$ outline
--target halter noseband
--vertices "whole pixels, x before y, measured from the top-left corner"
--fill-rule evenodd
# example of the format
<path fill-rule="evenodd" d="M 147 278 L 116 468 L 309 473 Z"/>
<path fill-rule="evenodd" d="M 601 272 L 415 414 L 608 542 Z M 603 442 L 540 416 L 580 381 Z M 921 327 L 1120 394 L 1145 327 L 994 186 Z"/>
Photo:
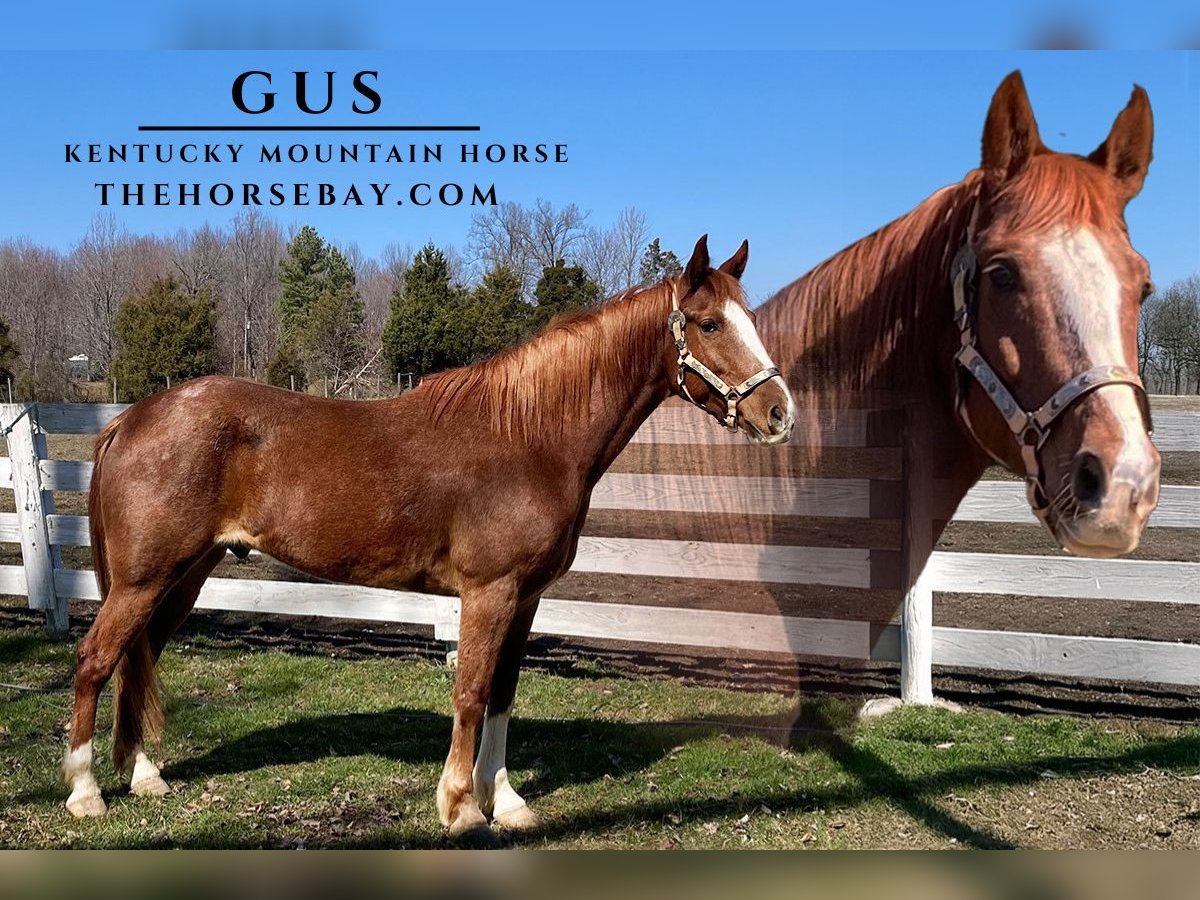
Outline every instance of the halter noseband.
<path fill-rule="evenodd" d="M 1024 467 L 1028 500 L 1033 511 L 1044 525 L 1050 528 L 1049 513 L 1051 504 L 1043 480 L 1043 473 L 1038 454 L 1050 435 L 1053 423 L 1069 408 L 1089 393 L 1108 385 L 1127 385 L 1134 388 L 1147 432 L 1152 432 L 1149 402 L 1143 383 L 1136 372 L 1124 366 L 1097 366 L 1075 376 L 1059 387 L 1041 407 L 1034 411 L 1024 409 L 978 349 L 975 330 L 977 258 L 972 246 L 978 211 L 978 205 L 973 210 L 963 245 L 955 257 L 951 267 L 954 307 L 954 320 L 960 332 L 960 346 L 954 357 L 958 368 L 955 403 L 957 415 L 979 447 L 1001 465 L 1008 465 L 980 439 L 973 426 L 966 405 L 969 377 L 978 382 L 1003 418 L 1016 440 Z"/>
<path fill-rule="evenodd" d="M 703 410 L 705 405 L 695 399 L 686 387 L 685 376 L 687 371 L 691 371 L 704 381 L 709 387 L 724 398 L 726 405 L 726 413 L 722 422 L 723 426 L 736 432 L 738 428 L 738 404 L 764 383 L 780 375 L 779 369 L 773 366 L 761 369 L 737 385 L 732 387 L 690 353 L 685 334 L 686 318 L 679 306 L 678 288 L 673 282 L 671 286 L 672 310 L 667 319 L 667 324 L 674 341 L 678 355 L 676 376 L 679 389 L 688 400 Z"/>

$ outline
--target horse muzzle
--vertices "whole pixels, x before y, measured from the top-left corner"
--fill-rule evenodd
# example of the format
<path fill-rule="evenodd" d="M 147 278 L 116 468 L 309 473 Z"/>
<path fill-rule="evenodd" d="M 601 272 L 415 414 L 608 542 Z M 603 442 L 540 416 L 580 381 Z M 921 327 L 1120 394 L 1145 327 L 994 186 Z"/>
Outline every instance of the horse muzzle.
<path fill-rule="evenodd" d="M 1136 548 L 1149 517 L 1158 502 L 1161 458 L 1147 439 L 1137 453 L 1125 453 L 1114 462 L 1105 459 L 1105 455 L 1085 448 L 1079 451 L 1073 459 L 1068 473 L 1069 485 L 1052 506 L 1052 523 L 1063 548 L 1079 556 L 1098 558 L 1122 555 Z"/>

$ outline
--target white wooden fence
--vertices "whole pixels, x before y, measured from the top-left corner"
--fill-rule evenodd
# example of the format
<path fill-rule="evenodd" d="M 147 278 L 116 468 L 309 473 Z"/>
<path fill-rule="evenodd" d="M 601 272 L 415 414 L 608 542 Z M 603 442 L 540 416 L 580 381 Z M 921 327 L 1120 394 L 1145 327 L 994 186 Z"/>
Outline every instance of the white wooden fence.
<path fill-rule="evenodd" d="M 1200 604 L 1200 563 L 1086 560 L 1060 556 L 930 552 L 931 535 L 919 524 L 938 517 L 940 487 L 915 454 L 904 455 L 902 553 L 857 548 L 731 543 L 639 537 L 583 536 L 573 569 L 577 572 L 741 582 L 895 589 L 904 592 L 900 625 L 760 613 L 544 598 L 533 631 L 570 637 L 902 662 L 902 697 L 919 703 L 932 700 L 931 664 L 1200 686 L 1200 644 L 936 627 L 931 623 L 933 592 L 1081 598 L 1181 604 Z M 23 565 L 0 565 L 0 594 L 28 595 L 30 608 L 45 610 L 52 632 L 67 631 L 66 599 L 99 600 L 93 572 L 63 568 L 59 547 L 88 545 L 87 517 L 56 514 L 54 491 L 87 491 L 92 463 L 48 459 L 46 434 L 94 434 L 125 407 L 106 404 L 43 404 L 35 406 L 0 405 L 0 426 L 16 422 L 8 437 L 9 459 L 0 460 L 0 488 L 12 487 L 17 512 L 0 514 L 0 541 L 20 543 Z M 633 510 L 658 516 L 682 513 L 807 516 L 866 520 L 897 499 L 875 479 L 720 476 L 612 471 L 602 480 L 593 496 L 593 511 Z M 210 578 L 201 594 L 197 608 L 258 613 L 326 616 L 432 626 L 438 639 L 457 639 L 458 604 L 453 598 L 344 585 Z M 1019 482 L 981 482 L 957 509 L 957 521 L 1034 523 Z M 740 439 L 698 424 L 693 412 L 664 407 L 636 435 L 633 443 L 726 445 Z M 1165 486 L 1151 525 L 1200 529 L 1200 487 Z M 1163 452 L 1200 449 L 1200 417 L 1185 415 L 1157 415 L 1155 442 Z M 859 410 L 831 416 L 824 439 L 828 446 L 869 447 L 870 417 Z"/>

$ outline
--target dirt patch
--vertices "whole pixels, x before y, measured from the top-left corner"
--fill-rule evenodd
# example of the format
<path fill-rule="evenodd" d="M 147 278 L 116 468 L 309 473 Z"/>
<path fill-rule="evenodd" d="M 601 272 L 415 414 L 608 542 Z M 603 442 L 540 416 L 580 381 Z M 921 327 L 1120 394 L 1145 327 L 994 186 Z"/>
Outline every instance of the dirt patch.
<path fill-rule="evenodd" d="M 1151 395 L 1151 407 L 1157 411 L 1175 413 L 1195 413 L 1200 412 L 1200 395 Z"/>
<path fill-rule="evenodd" d="M 950 790 L 936 800 L 954 827 L 944 831 L 923 827 L 896 809 L 850 810 L 834 819 L 841 840 L 854 847 L 885 849 L 929 849 L 955 847 L 968 843 L 983 847 L 1058 849 L 1200 849 L 1200 777 L 1146 769 L 1138 774 L 1103 774 L 1063 777 L 1066 773 L 1047 770 L 1031 786 L 985 791 Z"/>

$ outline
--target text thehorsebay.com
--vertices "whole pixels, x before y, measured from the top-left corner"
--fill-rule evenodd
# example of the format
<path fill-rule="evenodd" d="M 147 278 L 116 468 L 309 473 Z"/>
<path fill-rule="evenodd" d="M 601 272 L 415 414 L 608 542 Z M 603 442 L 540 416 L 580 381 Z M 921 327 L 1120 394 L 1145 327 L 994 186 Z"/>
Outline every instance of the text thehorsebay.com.
<path fill-rule="evenodd" d="M 211 206 L 216 207 L 344 206 L 361 207 L 495 206 L 501 201 L 492 174 L 512 166 L 558 166 L 568 162 L 568 144 L 554 141 L 511 142 L 463 141 L 452 143 L 413 143 L 356 140 L 348 142 L 264 141 L 257 143 L 194 140 L 190 134 L 185 141 L 65 142 L 63 161 L 73 169 L 105 174 L 88 180 L 101 207 Z M 232 100 L 239 113 L 256 119 L 236 118 L 232 124 L 180 124 L 138 125 L 138 132 L 363 132 L 480 132 L 476 125 L 367 124 L 362 117 L 374 114 L 384 105 L 376 70 L 354 73 L 349 97 L 335 126 L 318 117 L 337 109 L 338 73 L 288 72 L 295 118 L 286 124 L 257 118 L 277 108 L 273 74 L 266 70 L 252 70 L 239 74 L 233 81 Z M 441 167 L 470 166 L 489 175 L 480 181 L 434 177 Z M 323 165 L 338 173 L 369 168 L 369 180 L 311 178 Z M 258 174 L 293 171 L 303 166 L 303 178 L 290 181 Z M 233 166 L 252 177 L 232 178 L 225 173 Z M 136 167 L 144 167 L 154 174 L 142 179 Z"/>
<path fill-rule="evenodd" d="M 252 164 L 398 165 L 435 165 L 446 162 L 490 167 L 513 163 L 560 164 L 568 162 L 568 147 L 564 143 L 512 144 L 461 143 L 457 144 L 314 143 L 266 143 L 250 145 L 238 143 L 163 143 L 144 142 L 121 144 L 65 144 L 64 161 L 71 164 L 144 164 L 210 166 Z M 321 181 L 113 181 L 93 181 L 100 206 L 362 206 L 497 205 L 497 185 L 429 180 L 351 182 Z"/>

